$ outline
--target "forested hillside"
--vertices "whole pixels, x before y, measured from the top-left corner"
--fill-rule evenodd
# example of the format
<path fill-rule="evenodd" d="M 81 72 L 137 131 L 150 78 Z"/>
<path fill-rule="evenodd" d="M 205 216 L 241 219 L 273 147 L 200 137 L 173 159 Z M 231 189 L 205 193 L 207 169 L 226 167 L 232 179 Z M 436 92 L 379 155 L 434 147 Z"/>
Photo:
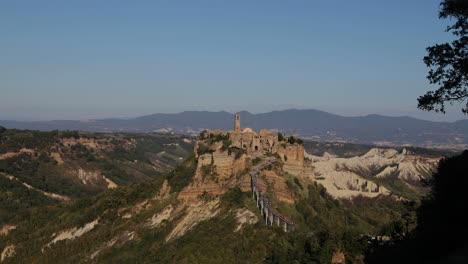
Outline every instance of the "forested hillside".
<path fill-rule="evenodd" d="M 205 195 L 196 202 L 182 202 L 177 199 L 177 193 L 168 190 L 186 185 L 193 175 L 195 162 L 192 158 L 174 171 L 152 181 L 106 191 L 94 197 L 81 199 L 73 203 L 36 212 L 35 217 L 24 221 L 6 237 L 1 237 L 0 247 L 14 246 L 14 257 L 5 259 L 7 262 L 16 263 L 32 262 L 51 263 L 58 259 L 68 263 L 80 262 L 103 263 L 175 263 L 230 263 L 249 262 L 282 263 L 294 260 L 308 263 L 329 261 L 335 253 L 344 252 L 348 258 L 362 262 L 369 240 L 373 234 L 390 234 L 395 231 L 386 227 L 406 212 L 405 205 L 386 198 L 343 203 L 330 197 L 322 186 L 314 184 L 305 187 L 298 181 L 289 187 L 297 196 L 298 202 L 292 205 L 283 204 L 283 209 L 297 222 L 297 229 L 290 233 L 283 232 L 281 228 L 266 226 L 250 194 L 235 188 L 218 197 Z M 169 237 L 189 214 L 194 226 L 177 237 Z M 204 213 L 213 214 L 207 218 L 191 214 L 191 210 L 200 210 L 213 207 Z M 174 218 L 163 218 L 168 210 L 178 210 L 182 208 Z"/>
<path fill-rule="evenodd" d="M 88 133 L 72 131 L 57 131 L 45 132 L 22 130 L 9 130 L 1 129 L 0 134 L 0 191 L 1 195 L 0 206 L 0 225 L 7 224 L 12 224 L 32 213 L 33 208 L 71 201 L 78 198 L 95 195 L 105 190 L 131 184 L 150 180 L 172 169 L 192 153 L 193 145 L 192 140 L 186 137 L 163 134 L 108 134 Z"/>
<path fill-rule="evenodd" d="M 166 134 L 101 134 L 77 132 L 3 130 L 1 134 L 0 182 L 1 192 L 1 226 L 0 243 L 2 263 L 58 263 L 122 263 L 327 263 L 334 259 L 344 259 L 348 262 L 363 263 L 366 257 L 373 260 L 385 245 L 402 240 L 416 228 L 416 210 L 423 194 L 418 190 L 428 183 L 401 178 L 404 162 L 436 160 L 443 154 L 439 151 L 419 149 L 380 149 L 368 146 L 334 143 L 304 142 L 306 149 L 316 155 L 306 154 L 304 165 L 313 174 L 295 175 L 297 168 L 291 160 L 269 152 L 254 157 L 232 146 L 229 138 L 208 137 L 198 143 L 194 154 L 194 139 Z M 265 225 L 265 216 L 261 214 L 249 188 L 249 169 L 273 157 L 277 162 L 262 169 L 258 177 L 273 208 L 294 222 L 294 229 L 286 233 L 282 227 Z M 330 175 L 337 171 L 344 180 L 352 172 L 369 184 L 374 181 L 391 191 L 366 196 L 366 192 L 354 191 L 352 196 L 336 196 L 326 183 L 340 184 L 328 175 L 312 176 L 330 162 L 334 162 Z M 375 178 L 384 170 L 377 166 L 395 166 L 402 168 L 383 178 Z M 238 166 L 239 172 L 227 175 L 229 159 Z M 363 159 L 358 168 L 350 167 L 356 159 Z M 430 174 L 425 170 L 422 180 L 430 181 Z M 286 147 L 301 146 L 282 142 Z M 408 170 L 416 175 L 419 171 Z"/>

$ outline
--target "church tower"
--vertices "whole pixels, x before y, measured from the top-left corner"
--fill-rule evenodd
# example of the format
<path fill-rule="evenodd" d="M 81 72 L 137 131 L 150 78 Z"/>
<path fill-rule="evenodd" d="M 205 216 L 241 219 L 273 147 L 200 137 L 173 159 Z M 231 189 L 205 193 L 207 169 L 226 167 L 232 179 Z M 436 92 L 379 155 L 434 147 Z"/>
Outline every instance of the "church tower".
<path fill-rule="evenodd" d="M 241 132 L 240 121 L 240 117 L 239 113 L 236 113 L 235 116 L 235 120 L 234 131 L 237 132 Z"/>

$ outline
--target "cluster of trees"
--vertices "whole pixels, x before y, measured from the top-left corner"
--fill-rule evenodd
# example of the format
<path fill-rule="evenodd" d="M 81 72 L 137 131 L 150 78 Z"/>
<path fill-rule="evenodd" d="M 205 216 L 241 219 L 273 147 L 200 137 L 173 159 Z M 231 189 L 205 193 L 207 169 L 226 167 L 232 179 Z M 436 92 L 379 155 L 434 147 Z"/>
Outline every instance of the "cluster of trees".
<path fill-rule="evenodd" d="M 202 222 L 180 238 L 166 243 L 164 238 L 174 227 L 174 223 L 166 222 L 158 229 L 139 229 L 150 214 L 124 222 L 119 215 L 119 209 L 135 205 L 139 201 L 152 197 L 162 184 L 163 179 L 167 179 L 173 192 L 178 192 L 191 182 L 195 169 L 195 160 L 193 156 L 164 177 L 158 177 L 152 181 L 108 191 L 93 197 L 86 197 L 71 204 L 36 211 L 19 226 L 11 242 L 16 244 L 23 243 L 17 252 L 17 258 L 25 262 L 52 262 L 58 259 L 78 262 L 91 253 L 100 245 L 112 239 L 130 224 L 135 227 L 138 239 L 119 247 L 112 248 L 102 254 L 99 261 L 113 263 L 117 262 L 236 263 L 258 262 L 275 263 L 329 263 L 333 253 L 339 250 L 344 252 L 349 262 L 361 263 L 365 254 L 367 263 L 468 263 L 468 218 L 465 214 L 468 210 L 466 186 L 468 186 L 468 150 L 459 155 L 442 160 L 431 184 L 433 189 L 417 209 L 401 210 L 379 202 L 377 207 L 352 205 L 344 206 L 341 202 L 331 198 L 322 186 L 315 184 L 305 186 L 295 179 L 287 183 L 298 194 L 298 200 L 294 205 L 280 204 L 282 211 L 286 211 L 297 223 L 297 231 L 285 234 L 280 228 L 267 227 L 260 221 L 254 225 L 249 225 L 239 232 L 233 232 L 238 223 L 233 209 L 248 208 L 260 217 L 251 198 L 237 188 L 230 191 L 221 197 L 221 215 Z M 440 18 L 455 18 L 455 24 L 447 28 L 455 37 L 454 42 L 430 47 L 424 61 L 430 69 L 428 78 L 432 84 L 440 85 L 438 90 L 429 92 L 418 99 L 420 109 L 445 112 L 445 103 L 464 102 L 468 96 L 467 86 L 468 80 L 467 38 L 468 26 L 468 2 L 464 0 L 444 0 L 440 14 Z M 51 168 L 51 161 L 46 154 L 34 159 L 27 154 L 0 161 L 0 171 L 14 175 L 45 190 L 59 192 L 67 189 L 65 184 L 48 178 L 55 173 Z M 16 211 L 17 215 L 31 215 L 28 206 L 49 205 L 50 201 L 32 191 L 27 192 L 19 183 L 0 177 L 0 224 L 16 217 L 3 211 Z M 26 131 L 15 134 L 0 127 L 0 153 L 27 148 L 42 149 L 56 142 L 57 132 L 36 132 Z M 72 241 L 58 242 L 52 249 L 41 252 L 44 234 L 49 234 L 59 225 L 62 229 L 83 225 L 99 217 L 102 225 L 96 230 Z M 389 243 L 368 244 L 369 239 L 361 234 L 376 233 L 379 229 L 394 239 Z M 110 168 L 105 172 L 120 178 L 125 173 L 114 169 L 113 164 L 104 164 Z M 278 132 L 278 141 L 303 144 L 300 140 L 293 137 L 286 138 Z M 383 218 L 396 213 L 401 215 L 400 221 L 382 223 Z M 144 151 L 133 153 L 125 158 L 143 157 Z M 414 223 L 412 215 L 406 212 L 417 211 L 417 224 L 410 228 Z M 223 137 L 213 137 L 212 141 L 228 141 Z M 0 246 L 6 246 L 5 237 L 0 237 Z M 468 103 L 461 110 L 468 114 Z M 80 137 L 76 134 L 65 136 Z M 120 154 L 126 151 L 117 149 Z"/>
<path fill-rule="evenodd" d="M 233 146 L 232 146 L 228 148 L 228 154 L 229 156 L 233 154 L 234 152 L 234 157 L 235 159 L 239 159 L 242 155 L 246 153 L 245 149 Z"/>
<path fill-rule="evenodd" d="M 468 209 L 466 187 L 468 183 L 468 151 L 466 150 L 460 155 L 444 159 L 439 164 L 438 170 L 433 176 L 431 193 L 422 201 L 421 205 L 417 210 L 417 227 L 412 231 L 405 230 L 405 234 L 391 243 L 373 248 L 370 252 L 368 258 L 370 262 L 385 263 L 405 262 L 410 263 L 468 263 L 468 229 L 466 213 Z M 456 102 L 462 104 L 461 111 L 468 115 L 468 0 L 443 0 L 440 5 L 439 19 L 453 19 L 454 24 L 448 26 L 446 31 L 453 34 L 453 41 L 449 43 L 437 44 L 427 48 L 428 55 L 424 59 L 425 64 L 429 67 L 428 79 L 430 83 L 439 86 L 438 90 L 428 92 L 418 98 L 418 108 L 425 110 L 445 113 L 445 107 L 447 103 L 452 104 Z"/>
<path fill-rule="evenodd" d="M 200 142 L 198 147 L 197 154 L 200 155 L 208 153 L 213 153 L 214 151 L 212 145 L 217 142 L 222 142 L 222 150 L 225 151 L 229 149 L 232 144 L 232 140 L 230 138 L 229 134 L 216 134 L 210 133 L 206 131 L 204 131 L 200 133 L 200 140 L 204 140 L 205 143 Z"/>
<path fill-rule="evenodd" d="M 49 205 L 56 203 L 56 201 L 43 195 L 37 191 L 29 189 L 23 185 L 20 181 L 9 179 L 0 174 L 0 226 L 7 224 L 11 224 L 31 216 L 33 213 L 32 208 Z"/>
<path fill-rule="evenodd" d="M 221 214 L 213 219 L 202 222 L 182 237 L 166 243 L 165 238 L 174 227 L 174 223 L 166 222 L 158 228 L 139 230 L 139 223 L 151 217 L 156 211 L 132 218 L 130 222 L 120 220 L 118 208 L 130 207 L 139 201 L 153 196 L 159 189 L 163 180 L 167 179 L 173 192 L 178 192 L 191 182 L 197 165 L 193 154 L 185 163 L 163 177 L 159 177 L 152 181 L 108 191 L 97 196 L 77 200 L 72 205 L 52 210 L 51 213 L 63 228 L 81 226 L 100 217 L 101 223 L 97 229 L 73 241 L 61 242 L 45 253 L 39 253 L 43 243 L 36 243 L 51 223 L 49 219 L 44 219 L 38 214 L 39 220 L 32 221 L 14 234 L 24 238 L 25 234 L 38 227 L 38 230 L 28 234 L 28 251 L 21 250 L 17 253 L 25 259 L 38 254 L 43 258 L 60 258 L 70 260 L 79 255 L 89 255 L 95 248 L 111 239 L 121 232 L 123 224 L 128 223 L 137 228 L 138 239 L 121 247 L 112 248 L 104 252 L 98 259 L 103 262 L 123 259 L 135 262 L 150 261 L 163 262 L 167 261 L 188 262 L 224 262 L 228 263 L 251 262 L 281 263 L 288 262 L 308 263 L 329 262 L 333 254 L 338 250 L 344 252 L 349 261 L 362 262 L 365 252 L 369 252 L 368 259 L 373 260 L 377 253 L 382 254 L 383 249 L 378 249 L 368 243 L 369 239 L 361 234 L 377 233 L 381 230 L 391 230 L 385 223 L 390 223 L 391 215 L 403 215 L 403 211 L 375 200 L 365 205 L 345 205 L 329 196 L 323 186 L 316 184 L 306 186 L 294 177 L 289 184 L 291 189 L 297 195 L 298 201 L 292 205 L 278 203 L 278 210 L 293 218 L 297 225 L 297 231 L 290 233 L 285 233 L 279 228 L 266 227 L 261 220 L 256 224 L 251 226 L 247 225 L 243 231 L 233 232 L 237 226 L 236 209 L 248 208 L 261 219 L 250 194 L 242 192 L 237 188 L 231 190 L 221 197 Z M 404 225 L 395 225 L 391 232 L 407 232 Z M 166 205 L 161 205 L 160 210 Z"/>
<path fill-rule="evenodd" d="M 465 151 L 460 155 L 444 159 L 440 162 L 438 170 L 433 176 L 432 189 L 431 193 L 426 198 L 422 200 L 421 206 L 416 209 L 417 217 L 417 224 L 413 231 L 409 231 L 402 227 L 401 233 L 394 236 L 395 240 L 391 243 L 376 247 L 371 249 L 369 253 L 369 260 L 376 263 L 393 263 L 398 260 L 403 259 L 409 263 L 468 263 L 468 242 L 466 238 L 468 235 L 468 218 L 465 212 L 468 210 L 466 187 L 468 184 L 468 178 L 466 173 L 468 170 L 468 151 Z"/>
<path fill-rule="evenodd" d="M 304 141 L 298 137 L 290 136 L 286 138 L 282 133 L 278 132 L 277 137 L 279 142 L 286 141 L 291 144 L 295 144 L 296 143 L 301 145 L 304 144 Z"/>
<path fill-rule="evenodd" d="M 58 131 L 45 132 L 37 131 L 24 130 L 8 129 L 0 133 L 0 154 L 8 152 L 17 152 L 24 148 L 38 150 L 45 150 L 57 142 L 59 133 Z"/>
<path fill-rule="evenodd" d="M 461 109 L 464 114 L 468 114 L 468 34 L 468 2 L 465 0 L 444 0 L 441 4 L 441 9 L 439 13 L 439 18 L 444 19 L 453 19 L 455 23 L 447 27 L 446 31 L 452 33 L 454 40 L 450 43 L 437 44 L 427 48 L 428 55 L 424 57 L 424 62 L 430 70 L 427 76 L 429 83 L 440 86 L 436 91 L 428 91 L 425 95 L 418 97 L 418 107 L 423 110 L 440 112 L 445 113 L 445 107 L 446 103 L 452 104 L 456 102 L 464 105 Z"/>

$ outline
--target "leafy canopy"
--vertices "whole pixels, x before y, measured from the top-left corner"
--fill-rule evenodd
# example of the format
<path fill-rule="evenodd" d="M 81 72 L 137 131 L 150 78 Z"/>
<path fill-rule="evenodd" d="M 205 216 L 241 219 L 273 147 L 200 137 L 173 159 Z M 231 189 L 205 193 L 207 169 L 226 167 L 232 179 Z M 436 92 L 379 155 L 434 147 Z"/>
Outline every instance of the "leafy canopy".
<path fill-rule="evenodd" d="M 450 32 L 455 36 L 455 40 L 451 43 L 437 44 L 427 48 L 428 55 L 424 57 L 424 62 L 430 70 L 427 77 L 431 84 L 439 85 L 438 89 L 434 91 L 428 91 L 425 95 L 418 97 L 418 108 L 428 111 L 432 111 L 445 113 L 445 103 L 453 104 L 455 101 L 463 105 L 461 110 L 464 114 L 468 114 L 468 38 L 467 34 L 468 30 L 468 1 L 464 0 L 444 0 L 441 4 L 441 8 L 439 15 L 439 19 L 456 19 L 455 24 L 447 27 L 446 32 Z"/>

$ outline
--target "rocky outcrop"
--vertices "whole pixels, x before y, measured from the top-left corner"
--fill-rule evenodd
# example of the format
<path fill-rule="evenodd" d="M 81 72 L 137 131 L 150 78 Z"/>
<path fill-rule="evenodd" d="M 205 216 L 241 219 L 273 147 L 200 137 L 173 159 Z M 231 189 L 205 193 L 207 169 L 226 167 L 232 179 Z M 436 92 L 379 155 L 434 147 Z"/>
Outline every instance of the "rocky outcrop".
<path fill-rule="evenodd" d="M 296 143 L 292 144 L 283 139 L 279 141 L 278 135 L 268 130 L 262 130 L 258 133 L 251 129 L 237 130 L 233 131 L 225 131 L 219 130 L 202 132 L 200 140 L 195 143 L 194 151 L 197 159 L 197 166 L 195 175 L 193 181 L 190 185 L 180 192 L 179 198 L 184 199 L 192 199 L 206 192 L 213 195 L 219 195 L 234 187 L 239 187 L 244 191 L 248 191 L 250 187 L 248 172 L 252 165 L 254 159 L 264 158 L 268 156 L 276 155 L 283 160 L 285 169 L 303 176 L 307 175 L 304 164 L 304 149 L 303 145 Z M 271 172 L 268 177 L 270 182 L 275 182 L 275 186 L 278 190 L 278 196 L 280 200 L 291 202 L 292 197 L 286 193 L 285 179 Z"/>
<path fill-rule="evenodd" d="M 251 211 L 245 208 L 241 208 L 243 209 L 238 209 L 236 212 L 236 220 L 238 225 L 234 231 L 234 232 L 238 232 L 242 230 L 242 228 L 246 225 L 250 225 L 254 224 L 258 222 L 258 217 Z"/>
<path fill-rule="evenodd" d="M 108 189 L 114 189 L 118 187 L 118 185 L 114 182 L 108 178 L 103 175 L 102 178 L 106 181 L 108 185 L 107 186 Z"/>
<path fill-rule="evenodd" d="M 21 151 L 15 152 L 8 152 L 1 154 L 0 155 L 0 160 L 6 159 L 17 156 L 24 153 L 31 155 L 35 153 L 35 151 L 31 149 L 23 148 L 19 150 Z"/>
<path fill-rule="evenodd" d="M 77 176 L 81 181 L 82 183 L 86 185 L 86 184 L 95 183 L 100 177 L 100 173 L 96 171 L 86 171 L 80 168 L 79 170 L 78 168 Z"/>
<path fill-rule="evenodd" d="M 107 189 L 113 189 L 118 187 L 118 186 L 115 182 L 108 178 L 104 175 L 102 175 L 100 171 L 94 170 L 87 170 L 80 168 L 75 172 L 74 172 L 82 184 L 86 185 L 97 186 L 101 186 L 104 184 L 106 185 Z"/>
<path fill-rule="evenodd" d="M 9 258 L 13 257 L 16 253 L 16 247 L 13 245 L 7 245 L 3 250 L 1 253 L 0 262 L 3 262 Z"/>
<path fill-rule="evenodd" d="M 396 177 L 409 184 L 416 183 L 430 176 L 435 169 L 439 158 L 431 158 L 415 155 L 404 149 L 400 152 L 394 149 L 388 149 L 374 148 L 361 156 L 357 156 L 349 158 L 339 158 L 326 153 L 322 156 L 315 156 L 305 153 L 305 157 L 310 161 L 312 175 L 312 179 L 322 184 L 332 196 L 339 198 L 347 198 L 359 195 L 370 197 L 375 197 L 382 194 L 387 195 L 391 193 L 388 189 L 380 185 L 376 184 L 372 178 L 381 179 L 388 177 Z"/>
<path fill-rule="evenodd" d="M 79 237 L 90 231 L 99 223 L 99 219 L 97 219 L 79 228 L 76 227 L 68 230 L 63 231 L 59 234 L 55 236 L 53 240 L 48 243 L 42 250 L 44 251 L 44 249 L 59 241 L 66 240 L 75 239 L 73 238 Z"/>
<path fill-rule="evenodd" d="M 285 162 L 286 164 L 295 165 L 303 165 L 304 161 L 304 149 L 303 145 L 297 144 L 285 144 L 279 148 L 278 149 L 278 153 L 282 158 Z"/>
<path fill-rule="evenodd" d="M 152 228 L 159 226 L 164 220 L 168 220 L 174 210 L 174 208 L 172 205 L 168 205 L 170 206 L 165 207 L 162 211 L 156 214 L 154 214 L 148 222 L 148 226 Z"/>
<path fill-rule="evenodd" d="M 16 229 L 16 225 L 11 225 L 5 224 L 7 225 L 3 225 L 0 229 L 0 236 L 4 236 L 8 235 L 9 232 Z"/>
<path fill-rule="evenodd" d="M 219 205 L 219 199 L 217 199 L 207 202 L 201 201 L 197 201 L 192 203 L 188 203 L 185 208 L 185 213 L 177 223 L 172 231 L 167 235 L 166 240 L 167 241 L 171 240 L 177 237 L 181 236 L 200 222 L 214 217 L 220 212 Z"/>
<path fill-rule="evenodd" d="M 216 152 L 212 154 L 204 154 L 199 156 L 196 171 L 192 182 L 180 192 L 179 197 L 181 199 L 194 199 L 205 192 L 214 195 L 220 195 L 234 187 L 239 187 L 243 189 L 248 189 L 249 184 L 247 176 L 243 173 L 250 163 L 250 157 L 243 155 L 237 159 L 232 155 L 228 155 L 227 151 L 223 152 Z"/>
<path fill-rule="evenodd" d="M 135 236 L 135 232 L 131 231 L 124 231 L 118 235 L 105 243 L 97 250 L 90 255 L 88 258 L 92 260 L 99 256 L 104 250 L 109 249 L 115 247 L 119 247 L 130 241 L 134 240 Z"/>
<path fill-rule="evenodd" d="M 331 263 L 334 264 L 345 264 L 346 262 L 345 256 L 343 252 L 339 251 L 338 251 L 334 253 L 332 257 Z"/>
<path fill-rule="evenodd" d="M 64 162 L 60 153 L 58 152 L 51 152 L 50 155 L 57 163 L 59 165 L 65 164 L 64 163 Z"/>

